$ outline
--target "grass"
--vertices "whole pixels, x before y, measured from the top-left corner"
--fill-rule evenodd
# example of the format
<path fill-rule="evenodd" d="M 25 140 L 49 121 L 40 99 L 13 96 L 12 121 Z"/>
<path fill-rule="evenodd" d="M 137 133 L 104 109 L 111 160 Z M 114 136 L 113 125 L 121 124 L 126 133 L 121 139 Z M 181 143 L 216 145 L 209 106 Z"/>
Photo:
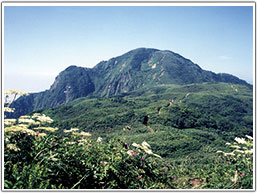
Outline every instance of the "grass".
<path fill-rule="evenodd" d="M 140 89 L 134 92 L 111 98 L 94 98 L 90 99 L 82 98 L 62 106 L 55 108 L 38 111 L 49 116 L 55 121 L 43 124 L 48 128 L 41 129 L 59 128 L 54 132 L 43 132 L 42 139 L 35 135 L 39 129 L 36 123 L 27 127 L 35 133 L 13 131 L 5 132 L 5 188 L 44 188 L 53 189 L 62 188 L 66 189 L 97 188 L 104 189 L 108 188 L 149 189 L 155 188 L 176 189 L 251 189 L 253 185 L 253 172 L 252 155 L 245 152 L 251 150 L 250 143 L 233 143 L 236 137 L 242 138 L 246 135 L 253 136 L 253 118 L 252 89 L 246 86 L 222 83 L 210 84 L 192 84 L 180 86 L 170 85 L 145 89 Z M 150 144 L 153 153 L 159 155 L 161 159 L 154 157 L 136 149 L 132 144 L 145 142 Z M 86 138 L 83 145 L 78 143 L 84 138 L 77 135 L 68 136 L 64 131 L 77 127 L 79 132 L 89 132 L 93 135 Z M 244 154 L 235 153 L 235 147 L 224 146 L 228 142 L 233 146 L 245 147 Z M 128 153 L 129 149 L 138 154 L 132 159 Z M 17 122 L 8 129 L 18 130 L 17 125 L 22 124 Z M 103 144 L 96 144 L 99 136 L 103 138 Z M 147 162 L 146 166 L 140 166 L 142 157 Z M 75 142 L 75 144 L 67 147 L 68 143 Z M 110 165 L 103 166 L 104 161 Z M 223 150 L 222 154 L 216 152 Z"/>

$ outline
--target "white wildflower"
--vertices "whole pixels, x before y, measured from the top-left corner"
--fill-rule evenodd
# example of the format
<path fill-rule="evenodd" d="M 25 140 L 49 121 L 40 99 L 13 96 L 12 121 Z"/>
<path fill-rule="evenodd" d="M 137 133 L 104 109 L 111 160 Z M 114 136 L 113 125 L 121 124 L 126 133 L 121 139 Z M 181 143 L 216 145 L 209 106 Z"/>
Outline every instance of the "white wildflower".
<path fill-rule="evenodd" d="M 6 142 L 9 142 L 9 138 L 7 136 L 5 139 Z"/>
<path fill-rule="evenodd" d="M 253 137 L 246 135 L 247 138 L 251 140 L 253 140 Z"/>
<path fill-rule="evenodd" d="M 100 142 L 98 143 L 102 142 L 102 138 L 100 137 L 98 137 L 96 141 L 96 142 Z"/>
<path fill-rule="evenodd" d="M 86 136 L 91 136 L 91 134 L 86 132 L 82 132 L 78 133 L 76 132 L 71 133 L 74 135 L 83 136 L 88 137 Z"/>
<path fill-rule="evenodd" d="M 43 130 L 53 132 L 57 130 L 58 130 L 58 128 L 48 127 L 36 127 L 38 128 L 34 128 L 34 130 Z"/>
<path fill-rule="evenodd" d="M 4 107 L 4 112 L 14 112 L 15 109 L 14 108 Z"/>
<path fill-rule="evenodd" d="M 25 116 L 21 116 L 18 118 L 23 119 L 29 119 L 31 117 L 27 115 L 23 115 Z"/>
<path fill-rule="evenodd" d="M 43 137 L 47 135 L 48 134 L 43 133 L 39 133 L 38 136 L 39 137 Z"/>
<path fill-rule="evenodd" d="M 233 153 L 224 153 L 224 156 L 234 156 L 236 155 L 232 152 Z"/>
<path fill-rule="evenodd" d="M 27 95 L 29 94 L 20 90 L 9 90 L 3 93 L 6 95 Z"/>
<path fill-rule="evenodd" d="M 236 137 L 235 140 L 236 141 L 241 144 L 245 144 L 246 142 L 244 138 L 240 138 Z"/>
<path fill-rule="evenodd" d="M 128 150 L 127 153 L 128 154 L 131 156 L 133 156 L 138 155 L 132 150 Z"/>
<path fill-rule="evenodd" d="M 244 151 L 236 149 L 235 151 L 234 149 L 234 152 L 245 153 Z"/>
<path fill-rule="evenodd" d="M 231 145 L 230 147 L 238 149 L 242 148 L 241 147 L 237 145 Z"/>
<path fill-rule="evenodd" d="M 26 133 L 29 135 L 36 135 L 36 132 L 32 131 L 34 130 L 27 129 L 25 129 L 21 132 Z"/>
<path fill-rule="evenodd" d="M 247 150 L 246 149 L 245 154 L 253 154 L 253 149 L 249 150 Z"/>
<path fill-rule="evenodd" d="M 17 145 L 13 144 L 7 144 L 7 148 L 15 151 L 20 151 L 20 149 L 15 146 Z"/>
<path fill-rule="evenodd" d="M 150 145 L 145 141 L 140 144 L 142 145 L 135 143 L 134 143 L 131 145 L 137 148 L 139 148 L 143 150 L 148 154 L 154 155 L 155 156 L 160 158 L 162 157 L 158 155 L 153 153 L 151 149 L 150 150 Z M 140 151 L 139 149 L 138 151 Z"/>
<path fill-rule="evenodd" d="M 36 118 L 42 115 L 39 113 L 34 113 L 32 116 L 32 118 Z"/>
<path fill-rule="evenodd" d="M 44 114 L 42 115 L 37 117 L 37 121 L 38 120 L 41 122 L 51 123 L 54 121 L 52 119 Z"/>
<path fill-rule="evenodd" d="M 16 126 L 6 127 L 4 128 L 4 132 L 15 132 L 22 131 L 27 128 L 25 127 L 27 126 L 18 126 L 14 125 Z"/>
<path fill-rule="evenodd" d="M 25 124 L 18 124 L 17 126 L 25 129 L 25 128 L 29 127 Z"/>
<path fill-rule="evenodd" d="M 144 149 L 144 151 L 148 154 L 153 154 L 152 150 L 148 149 Z"/>
<path fill-rule="evenodd" d="M 131 151 L 129 150 L 128 152 L 127 150 L 127 154 L 131 156 L 133 155 Z"/>
<path fill-rule="evenodd" d="M 141 145 L 136 143 L 133 143 L 132 146 L 139 148 L 141 147 Z"/>
<path fill-rule="evenodd" d="M 145 141 L 143 142 L 141 143 L 143 144 L 141 144 L 144 150 L 145 147 L 145 149 L 149 149 L 150 147 L 150 145 Z"/>
<path fill-rule="evenodd" d="M 78 140 L 79 144 L 79 145 L 89 142 L 85 139 L 80 139 L 82 140 Z"/>
<path fill-rule="evenodd" d="M 35 121 L 32 119 L 25 119 L 19 118 L 18 121 L 20 123 L 26 123 L 31 124 L 35 124 Z"/>
<path fill-rule="evenodd" d="M 72 128 L 69 130 L 64 130 L 64 133 L 67 133 L 77 131 L 80 129 L 76 128 Z"/>
<path fill-rule="evenodd" d="M 239 172 L 235 171 L 235 175 L 232 179 L 231 177 L 231 180 L 236 183 L 238 178 L 238 173 Z"/>
<path fill-rule="evenodd" d="M 67 144 L 73 145 L 77 143 L 75 142 L 67 142 Z"/>
<path fill-rule="evenodd" d="M 91 136 L 91 134 L 87 132 L 81 132 L 80 135 L 85 136 Z"/>
<path fill-rule="evenodd" d="M 160 158 L 162 157 L 156 154 L 152 154 L 155 156 Z"/>
<path fill-rule="evenodd" d="M 4 124 L 7 125 L 11 125 L 15 123 L 16 121 L 16 119 L 4 119 Z"/>

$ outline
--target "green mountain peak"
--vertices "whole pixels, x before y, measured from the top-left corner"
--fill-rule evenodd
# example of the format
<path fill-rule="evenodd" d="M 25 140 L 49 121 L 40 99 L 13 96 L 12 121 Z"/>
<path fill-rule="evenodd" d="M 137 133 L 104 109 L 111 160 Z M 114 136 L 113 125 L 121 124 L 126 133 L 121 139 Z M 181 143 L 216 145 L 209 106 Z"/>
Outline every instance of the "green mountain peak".
<path fill-rule="evenodd" d="M 210 71 L 206 71 L 196 64 L 180 55 L 171 51 L 165 50 L 160 50 L 152 48 L 137 48 L 117 57 L 112 58 L 107 61 L 103 61 L 99 63 L 93 68 L 77 67 L 79 66 L 72 65 L 68 67 L 58 75 L 49 90 L 43 92 L 31 94 L 29 97 L 20 97 L 13 105 L 16 109 L 16 110 L 13 116 L 16 117 L 36 110 L 58 106 L 72 101 L 81 97 L 109 97 L 133 91 L 142 88 L 149 88 L 160 85 L 171 84 L 176 84 L 181 85 L 194 83 L 213 82 L 224 82 L 248 85 L 246 82 L 232 75 L 226 74 L 216 74 Z M 27 104 L 25 109 L 21 104 Z"/>

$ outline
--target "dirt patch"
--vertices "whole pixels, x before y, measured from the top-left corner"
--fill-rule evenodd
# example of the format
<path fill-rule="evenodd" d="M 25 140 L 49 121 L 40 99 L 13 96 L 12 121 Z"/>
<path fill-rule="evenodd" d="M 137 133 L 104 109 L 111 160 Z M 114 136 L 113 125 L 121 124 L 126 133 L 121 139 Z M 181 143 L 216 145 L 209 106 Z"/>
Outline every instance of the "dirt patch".
<path fill-rule="evenodd" d="M 151 133 L 154 133 L 154 130 L 149 126 L 146 127 L 150 130 Z"/>

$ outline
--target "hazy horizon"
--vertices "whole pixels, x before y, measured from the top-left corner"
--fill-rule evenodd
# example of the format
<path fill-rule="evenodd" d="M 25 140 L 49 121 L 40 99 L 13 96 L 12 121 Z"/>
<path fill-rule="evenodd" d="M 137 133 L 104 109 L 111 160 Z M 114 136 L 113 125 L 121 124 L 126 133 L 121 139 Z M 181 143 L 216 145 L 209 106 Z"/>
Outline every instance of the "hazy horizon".
<path fill-rule="evenodd" d="M 236 76 L 253 84 L 253 6 L 247 6 L 134 6 L 112 6 L 108 7 L 98 6 L 9 6 L 7 2 L 4 7 L 4 73 L 4 90 L 13 89 L 18 89 L 28 92 L 37 92 L 49 89 L 56 76 L 70 65 L 74 65 L 91 68 L 101 61 L 119 56 L 131 50 L 142 47 L 163 50 L 170 50 L 179 54 L 197 64 L 203 69 L 219 73 L 228 73 Z"/>

